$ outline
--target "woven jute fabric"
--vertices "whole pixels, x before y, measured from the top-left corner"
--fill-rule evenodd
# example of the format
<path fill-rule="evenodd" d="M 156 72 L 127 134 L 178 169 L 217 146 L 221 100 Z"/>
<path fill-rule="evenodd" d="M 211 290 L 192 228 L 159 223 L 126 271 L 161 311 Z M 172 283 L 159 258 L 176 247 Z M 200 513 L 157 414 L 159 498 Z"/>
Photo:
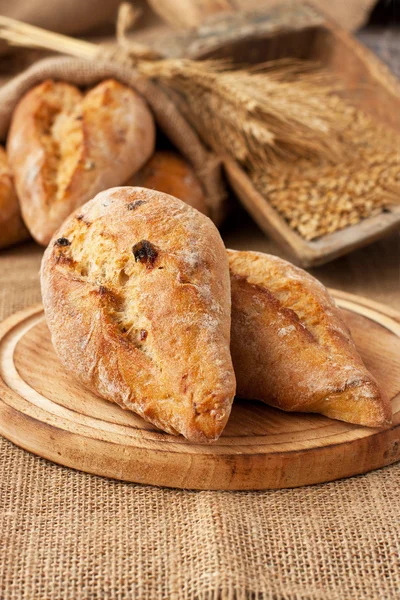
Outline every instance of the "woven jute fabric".
<path fill-rule="evenodd" d="M 215 155 L 205 148 L 197 134 L 164 90 L 139 74 L 133 69 L 117 62 L 108 60 L 89 61 L 66 57 L 55 57 L 39 61 L 0 88 L 0 140 L 5 140 L 14 109 L 21 98 L 29 89 L 48 79 L 65 81 L 82 87 L 91 86 L 107 78 L 114 78 L 132 87 L 143 96 L 151 108 L 159 129 L 189 162 L 194 169 L 204 189 L 210 215 L 216 224 L 220 224 L 225 214 L 225 192 L 221 177 L 221 162 Z"/>
<path fill-rule="evenodd" d="M 64 468 L 29 454 L 0 437 L 0 600 L 318 600 L 384 600 L 400 598 L 400 463 L 365 475 L 333 483 L 292 490 L 260 492 L 195 492 L 161 489 L 113 481 Z M 389 274 L 398 277 L 394 256 L 398 255 L 398 237 L 343 258 L 316 274 L 328 284 L 338 286 L 339 279 L 355 292 L 368 271 L 369 296 L 396 306 L 395 283 L 385 284 L 381 265 L 393 261 Z M 0 319 L 24 307 L 40 301 L 38 275 L 42 250 L 32 244 L 0 253 Z M 264 247 L 255 235 L 253 241 L 246 238 L 244 247 L 272 251 L 277 248 Z"/>
<path fill-rule="evenodd" d="M 58 466 L 28 453 L 0 437 L 0 600 L 159 600 L 201 600 L 244 599 L 299 600 L 390 599 L 400 597 L 400 532 L 398 518 L 400 511 L 400 464 L 365 475 L 328 484 L 292 490 L 257 492 L 197 492 L 163 489 L 109 480 Z M 32 244 L 0 253 L 0 318 L 40 300 L 38 274 L 42 250 Z"/>

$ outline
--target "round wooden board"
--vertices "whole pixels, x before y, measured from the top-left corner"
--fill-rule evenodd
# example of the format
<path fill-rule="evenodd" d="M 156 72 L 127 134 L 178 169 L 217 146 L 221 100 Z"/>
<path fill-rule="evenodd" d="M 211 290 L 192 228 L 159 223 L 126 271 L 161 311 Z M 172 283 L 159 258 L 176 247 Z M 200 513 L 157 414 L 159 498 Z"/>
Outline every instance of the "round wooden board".
<path fill-rule="evenodd" d="M 208 445 L 191 444 L 181 437 L 175 437 L 159 431 L 139 417 L 97 397 L 82 387 L 63 369 L 53 350 L 41 306 L 32 307 L 10 317 L 0 325 L 0 433 L 19 446 L 60 464 L 103 476 L 134 482 L 181 488 L 231 490 L 285 488 L 330 481 L 369 471 L 400 460 L 400 323 L 400 314 L 381 305 L 341 292 L 334 292 L 365 362 L 393 401 L 394 423 L 387 429 L 379 430 L 350 425 L 317 415 L 281 412 L 258 402 L 239 400 L 235 401 L 231 417 L 223 435 L 218 442 Z"/>

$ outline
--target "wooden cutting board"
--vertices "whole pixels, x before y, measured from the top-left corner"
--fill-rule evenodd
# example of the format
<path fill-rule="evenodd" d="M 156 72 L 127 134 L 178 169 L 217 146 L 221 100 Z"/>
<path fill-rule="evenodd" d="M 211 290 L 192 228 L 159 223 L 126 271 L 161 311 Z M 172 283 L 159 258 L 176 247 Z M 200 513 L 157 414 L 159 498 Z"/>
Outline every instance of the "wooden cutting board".
<path fill-rule="evenodd" d="M 334 291 L 365 362 L 392 400 L 394 415 L 393 425 L 383 430 L 371 429 L 347 424 L 317 415 L 281 412 L 258 402 L 239 400 L 235 401 L 231 417 L 222 438 L 216 443 L 207 445 L 191 444 L 181 437 L 176 437 L 160 432 L 137 416 L 97 397 L 82 387 L 63 369 L 53 350 L 41 305 L 14 314 L 0 325 L 0 433 L 19 446 L 59 464 L 107 477 L 135 482 L 180 488 L 233 490 L 283 488 L 319 483 L 366 472 L 400 460 L 400 313 L 359 297 Z"/>

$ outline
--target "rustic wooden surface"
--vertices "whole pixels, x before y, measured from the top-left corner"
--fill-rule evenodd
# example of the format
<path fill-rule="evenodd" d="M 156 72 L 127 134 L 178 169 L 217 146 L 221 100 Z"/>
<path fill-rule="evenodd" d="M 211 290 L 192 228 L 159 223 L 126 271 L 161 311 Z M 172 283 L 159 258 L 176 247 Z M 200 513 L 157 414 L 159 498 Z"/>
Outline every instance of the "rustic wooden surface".
<path fill-rule="evenodd" d="M 242 400 L 235 401 L 228 425 L 219 441 L 210 445 L 191 444 L 182 437 L 175 437 L 159 431 L 139 417 L 95 396 L 66 373 L 54 353 L 41 305 L 14 314 L 0 326 L 0 433 L 18 445 L 43 457 L 73 468 L 117 479 L 179 488 L 236 490 L 241 489 L 275 489 L 319 483 L 366 472 L 394 462 L 400 458 L 400 313 L 397 322 L 388 315 L 384 306 L 371 306 L 368 301 L 343 293 L 337 298 L 365 362 L 392 400 L 394 415 L 393 425 L 381 430 L 365 428 L 328 419 L 319 415 L 290 414 L 268 407 L 262 403 Z"/>
<path fill-rule="evenodd" d="M 358 294 L 386 304 L 400 310 L 400 232 L 398 232 L 320 267 L 308 270 L 326 285 L 352 293 Z M 244 250 L 249 249 L 267 252 L 289 259 L 289 254 L 258 227 L 238 204 L 235 204 L 231 215 L 223 229 L 223 235 L 226 245 L 233 248 Z M 400 77 L 400 27 L 393 26 L 389 27 L 370 27 L 357 34 L 360 41 L 376 53 L 384 61 L 394 74 Z"/>
<path fill-rule="evenodd" d="M 186 53 L 195 58 L 228 58 L 241 63 L 256 63 L 288 57 L 317 61 L 343 85 L 348 101 L 384 124 L 400 132 L 400 84 L 386 66 L 371 52 L 339 26 L 325 18 L 309 6 L 297 6 L 292 8 L 282 7 L 270 13 L 244 16 L 239 21 L 237 15 L 221 17 L 218 24 L 208 23 L 196 32 L 192 44 L 187 46 Z M 225 161 L 227 177 L 238 197 L 262 229 L 288 251 L 294 261 L 302 266 L 313 266 L 320 265 L 400 229 L 400 206 L 393 205 L 384 213 L 365 219 L 354 225 L 312 241 L 307 241 L 291 228 L 281 216 L 255 188 L 244 170 L 230 159 Z"/>

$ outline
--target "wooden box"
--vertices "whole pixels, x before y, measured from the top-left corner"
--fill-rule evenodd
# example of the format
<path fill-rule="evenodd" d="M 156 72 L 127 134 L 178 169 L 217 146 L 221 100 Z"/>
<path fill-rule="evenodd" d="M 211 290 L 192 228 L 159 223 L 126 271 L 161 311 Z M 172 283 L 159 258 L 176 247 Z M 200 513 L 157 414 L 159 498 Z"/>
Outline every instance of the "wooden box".
<path fill-rule="evenodd" d="M 195 34 L 183 36 L 174 51 L 192 58 L 229 58 L 238 63 L 258 63 L 285 57 L 294 57 L 316 61 L 327 67 L 344 86 L 351 103 L 393 128 L 400 133 L 400 84 L 381 61 L 348 33 L 308 5 L 279 7 L 272 12 L 255 14 L 232 13 L 209 20 L 197 29 Z M 224 164 L 229 181 L 241 201 L 263 230 L 291 253 L 294 261 L 306 267 L 323 264 L 358 247 L 371 243 L 400 227 L 400 205 L 393 206 L 376 216 L 365 219 L 357 224 L 324 236 L 314 241 L 307 241 L 294 231 L 280 215 L 256 189 L 240 165 L 229 159 L 225 159 Z"/>

